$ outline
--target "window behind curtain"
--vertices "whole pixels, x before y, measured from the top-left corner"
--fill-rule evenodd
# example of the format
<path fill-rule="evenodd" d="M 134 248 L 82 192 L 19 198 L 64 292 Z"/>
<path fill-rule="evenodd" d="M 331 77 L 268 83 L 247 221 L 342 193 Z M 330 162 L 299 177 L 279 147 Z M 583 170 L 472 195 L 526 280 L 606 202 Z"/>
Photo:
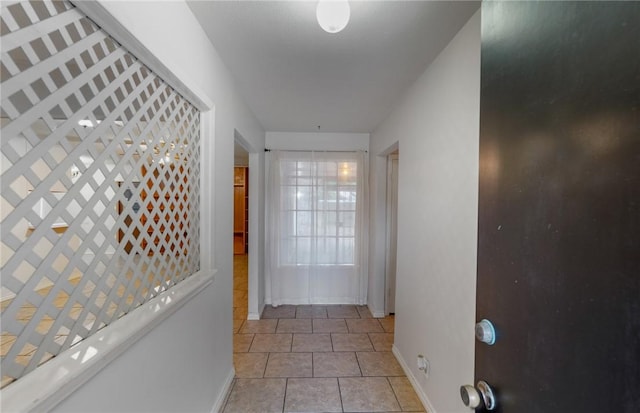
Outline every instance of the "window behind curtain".
<path fill-rule="evenodd" d="M 357 162 L 346 157 L 342 158 L 316 160 L 312 157 L 308 159 L 284 159 L 280 161 L 281 187 L 281 222 L 282 226 L 280 252 L 280 265 L 354 265 L 356 261 L 355 255 L 357 186 Z"/>
<path fill-rule="evenodd" d="M 367 196 L 365 156 L 363 152 L 321 152 L 273 151 L 270 155 L 267 201 L 267 236 L 266 255 L 269 281 L 265 293 L 265 301 L 273 305 L 288 304 L 362 304 L 366 301 L 367 283 L 366 277 L 367 271 L 366 262 L 367 240 L 365 234 Z"/>

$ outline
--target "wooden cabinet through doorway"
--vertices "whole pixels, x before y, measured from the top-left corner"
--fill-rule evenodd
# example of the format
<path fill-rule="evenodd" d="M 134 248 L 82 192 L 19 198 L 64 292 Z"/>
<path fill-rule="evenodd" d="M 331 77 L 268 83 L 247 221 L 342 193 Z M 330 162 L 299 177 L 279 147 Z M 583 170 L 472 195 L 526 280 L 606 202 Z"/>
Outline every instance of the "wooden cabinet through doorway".
<path fill-rule="evenodd" d="M 234 254 L 243 254 L 247 252 L 248 248 L 248 167 L 235 167 L 234 170 L 234 245 Z"/>
<path fill-rule="evenodd" d="M 117 238 L 119 243 L 125 242 L 125 235 L 131 230 L 132 235 L 126 242 L 123 248 L 128 253 L 143 253 L 149 256 L 156 254 L 188 254 L 189 240 L 188 230 L 189 226 L 188 212 L 189 208 L 187 196 L 190 190 L 188 181 L 184 174 L 184 166 L 175 163 L 165 164 L 155 164 L 149 165 L 142 165 L 140 173 L 143 182 L 133 182 L 124 192 L 124 199 L 118 202 L 117 211 L 119 215 L 127 214 L 124 218 L 122 227 L 118 229 Z M 125 208 L 127 203 L 131 203 L 131 209 Z M 123 182 L 117 182 L 117 186 L 122 186 Z"/>

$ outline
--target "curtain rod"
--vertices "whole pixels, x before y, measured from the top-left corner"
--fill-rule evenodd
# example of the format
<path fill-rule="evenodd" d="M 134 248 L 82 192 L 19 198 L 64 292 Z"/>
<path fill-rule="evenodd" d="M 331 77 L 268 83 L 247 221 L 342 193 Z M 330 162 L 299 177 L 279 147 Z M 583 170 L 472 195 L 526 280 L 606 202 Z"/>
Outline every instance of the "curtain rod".
<path fill-rule="evenodd" d="M 344 152 L 359 152 L 359 150 L 283 150 L 281 151 L 292 152 L 337 152 L 335 153 Z M 266 148 L 263 150 L 266 152 L 270 152 L 273 150 Z M 369 152 L 365 150 L 361 152 L 367 153 Z"/>

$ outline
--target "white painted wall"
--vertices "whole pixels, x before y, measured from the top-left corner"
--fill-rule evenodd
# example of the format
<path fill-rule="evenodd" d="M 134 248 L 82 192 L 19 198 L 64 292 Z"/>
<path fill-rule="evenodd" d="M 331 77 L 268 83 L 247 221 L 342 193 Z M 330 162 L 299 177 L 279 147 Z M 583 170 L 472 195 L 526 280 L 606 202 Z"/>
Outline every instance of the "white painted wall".
<path fill-rule="evenodd" d="M 459 399 L 459 385 L 473 383 L 477 221 L 480 72 L 480 15 L 478 11 L 418 80 L 388 118 L 372 133 L 370 146 L 372 207 L 371 283 L 375 301 L 383 297 L 384 281 L 384 267 L 375 259 L 384 243 L 384 222 L 385 158 L 377 155 L 385 154 L 398 141 L 400 154 L 398 228 L 398 254 L 395 340 L 395 353 L 409 371 L 409 375 L 423 400 L 439 413 L 469 412 Z M 416 356 L 423 353 L 432 363 L 429 380 L 416 368 Z M 383 301 L 375 303 L 375 308 L 383 308 Z"/>
<path fill-rule="evenodd" d="M 226 355 L 226 346 L 223 333 L 212 328 L 202 328 L 208 325 L 223 325 L 227 323 L 225 315 L 211 311 L 212 303 L 219 300 L 217 280 L 213 284 L 140 340 L 65 400 L 54 408 L 54 412 L 74 413 L 157 412 L 210 412 L 218 395 L 221 384 L 230 378 L 230 367 Z"/>
<path fill-rule="evenodd" d="M 367 151 L 369 147 L 370 134 L 366 133 L 306 133 L 284 132 L 266 132 L 266 147 L 270 149 L 289 150 L 318 150 L 347 151 L 362 150 Z"/>
<path fill-rule="evenodd" d="M 202 230 L 211 250 L 201 250 L 203 268 L 214 267 L 218 270 L 214 283 L 161 324 L 54 409 L 60 412 L 124 411 L 147 412 L 179 411 L 184 412 L 208 412 L 220 400 L 233 372 L 232 361 L 232 245 L 234 130 L 238 131 L 258 152 L 258 162 L 263 163 L 264 131 L 237 93 L 230 75 L 187 5 L 182 1 L 132 1 L 122 2 L 99 0 L 105 9 L 113 16 L 181 80 L 191 89 L 214 103 L 215 112 L 204 114 L 205 129 L 211 131 L 203 136 L 202 171 L 210 185 L 202 187 L 203 209 L 208 208 L 213 216 L 200 218 L 204 225 L 212 223 Z M 259 188 L 258 195 L 264 197 L 264 188 Z M 257 179 L 255 185 L 263 185 L 263 180 Z M 259 248 L 265 248 L 262 236 Z M 265 215 L 262 205 L 258 214 Z"/>

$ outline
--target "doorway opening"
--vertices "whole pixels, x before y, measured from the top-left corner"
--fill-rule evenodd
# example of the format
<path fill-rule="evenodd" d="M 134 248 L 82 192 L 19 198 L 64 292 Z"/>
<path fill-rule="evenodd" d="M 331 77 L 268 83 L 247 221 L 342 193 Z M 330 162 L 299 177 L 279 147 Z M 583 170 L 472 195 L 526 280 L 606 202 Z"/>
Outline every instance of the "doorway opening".
<path fill-rule="evenodd" d="M 249 223 L 249 152 L 235 140 L 234 151 L 234 215 L 233 238 L 233 308 L 234 324 L 241 324 L 248 316 L 248 302 L 249 252 L 249 232 L 248 234 Z"/>

